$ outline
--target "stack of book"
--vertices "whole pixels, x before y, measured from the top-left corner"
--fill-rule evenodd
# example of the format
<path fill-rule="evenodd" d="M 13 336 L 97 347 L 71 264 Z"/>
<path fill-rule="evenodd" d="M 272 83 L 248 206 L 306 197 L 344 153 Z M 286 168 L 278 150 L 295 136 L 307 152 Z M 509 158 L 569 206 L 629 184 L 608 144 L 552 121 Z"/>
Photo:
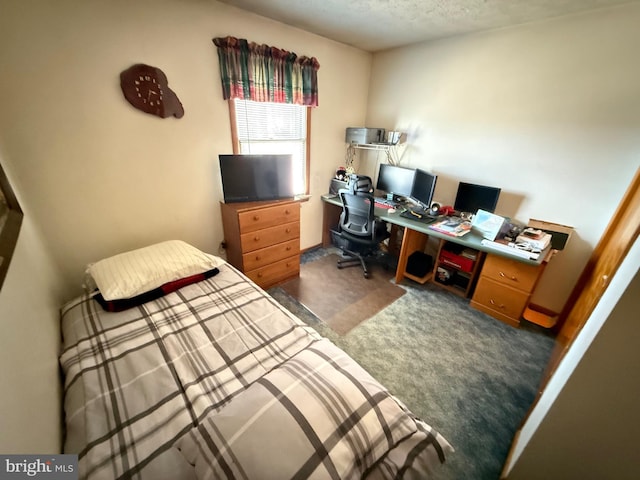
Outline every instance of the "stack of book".
<path fill-rule="evenodd" d="M 516 239 L 516 244 L 525 244 L 529 245 L 531 249 L 543 250 L 550 244 L 551 240 L 551 234 L 550 234 L 538 229 L 538 230 L 531 228 L 526 228 Z"/>
<path fill-rule="evenodd" d="M 464 248 L 460 253 L 461 256 L 469 259 L 473 261 L 477 260 L 477 251 L 473 249 L 469 248 Z"/>
<path fill-rule="evenodd" d="M 464 235 L 468 233 L 471 229 L 471 222 L 467 221 L 462 221 L 456 218 L 449 218 L 430 225 L 429 226 L 430 229 L 452 236 L 459 237 Z"/>

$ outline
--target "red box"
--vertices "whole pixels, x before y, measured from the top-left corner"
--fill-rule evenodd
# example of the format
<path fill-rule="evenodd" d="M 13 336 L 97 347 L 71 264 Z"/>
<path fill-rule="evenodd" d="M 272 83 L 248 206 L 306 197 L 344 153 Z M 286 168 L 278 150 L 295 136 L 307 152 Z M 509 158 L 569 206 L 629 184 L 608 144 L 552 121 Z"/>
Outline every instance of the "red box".
<path fill-rule="evenodd" d="M 464 257 L 443 249 L 440 253 L 440 262 L 446 265 L 460 270 L 466 272 L 472 272 L 474 264 L 474 260 Z"/>

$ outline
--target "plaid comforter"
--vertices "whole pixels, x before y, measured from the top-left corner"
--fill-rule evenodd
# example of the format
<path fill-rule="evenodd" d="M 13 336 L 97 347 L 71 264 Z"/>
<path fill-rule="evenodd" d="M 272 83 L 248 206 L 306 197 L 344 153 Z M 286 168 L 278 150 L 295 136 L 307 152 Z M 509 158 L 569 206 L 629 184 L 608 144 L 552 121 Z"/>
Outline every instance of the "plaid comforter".
<path fill-rule="evenodd" d="M 65 453 L 79 453 L 80 478 L 147 478 L 151 479 L 214 478 L 282 479 L 294 478 L 422 478 L 452 450 L 447 441 L 412 414 L 346 354 L 282 308 L 273 299 L 229 265 L 223 265 L 218 275 L 132 309 L 116 313 L 106 312 L 87 294 L 62 307 L 63 349 L 60 360 L 64 374 L 66 435 Z"/>

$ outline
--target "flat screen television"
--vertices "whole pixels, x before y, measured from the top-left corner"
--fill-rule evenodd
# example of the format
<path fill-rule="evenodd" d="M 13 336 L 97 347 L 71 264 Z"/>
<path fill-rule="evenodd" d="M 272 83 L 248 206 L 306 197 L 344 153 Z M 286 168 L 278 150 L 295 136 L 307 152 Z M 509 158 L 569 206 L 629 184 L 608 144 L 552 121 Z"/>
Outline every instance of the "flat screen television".
<path fill-rule="evenodd" d="M 415 178 L 410 197 L 419 203 L 423 209 L 427 209 L 431 207 L 434 192 L 437 180 L 437 176 L 420 169 L 415 169 Z"/>
<path fill-rule="evenodd" d="M 480 209 L 492 213 L 495 211 L 501 190 L 500 188 L 474 184 L 470 183 L 460 182 L 458 188 L 454 204 L 454 208 L 456 211 L 474 214 Z"/>
<path fill-rule="evenodd" d="M 402 196 L 411 196 L 416 171 L 413 169 L 387 164 L 381 164 L 379 170 L 376 188 L 387 193 Z"/>
<path fill-rule="evenodd" d="M 273 200 L 294 197 L 293 158 L 291 154 L 220 154 L 219 159 L 224 199 L 225 203 Z"/>

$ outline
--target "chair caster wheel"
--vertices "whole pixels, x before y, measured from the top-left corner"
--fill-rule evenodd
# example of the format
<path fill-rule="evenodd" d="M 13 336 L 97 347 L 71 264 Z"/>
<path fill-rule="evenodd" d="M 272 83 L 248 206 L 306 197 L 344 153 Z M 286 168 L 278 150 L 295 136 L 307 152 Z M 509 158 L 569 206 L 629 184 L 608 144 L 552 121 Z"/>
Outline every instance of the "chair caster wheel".
<path fill-rule="evenodd" d="M 366 272 L 363 274 L 364 278 L 368 278 L 366 279 L 370 278 L 370 274 L 367 272 Z"/>

